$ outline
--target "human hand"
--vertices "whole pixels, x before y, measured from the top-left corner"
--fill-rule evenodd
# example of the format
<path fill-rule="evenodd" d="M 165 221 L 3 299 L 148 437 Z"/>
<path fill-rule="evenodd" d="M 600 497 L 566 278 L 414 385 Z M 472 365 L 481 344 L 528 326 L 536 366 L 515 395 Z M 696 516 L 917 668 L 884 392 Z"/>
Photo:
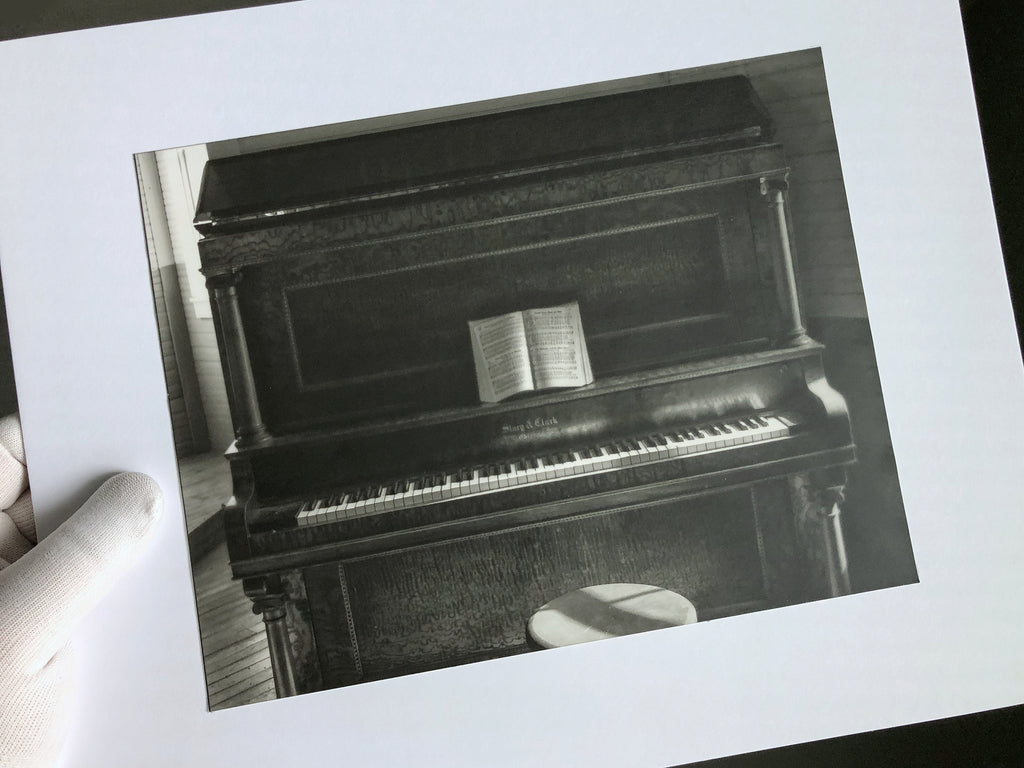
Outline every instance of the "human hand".
<path fill-rule="evenodd" d="M 17 415 L 0 418 L 0 521 L 0 768 L 54 766 L 65 739 L 72 709 L 73 673 L 69 639 L 76 626 L 134 559 L 162 511 L 162 493 L 147 475 L 126 473 L 109 478 L 72 517 L 37 546 L 20 425 Z"/>

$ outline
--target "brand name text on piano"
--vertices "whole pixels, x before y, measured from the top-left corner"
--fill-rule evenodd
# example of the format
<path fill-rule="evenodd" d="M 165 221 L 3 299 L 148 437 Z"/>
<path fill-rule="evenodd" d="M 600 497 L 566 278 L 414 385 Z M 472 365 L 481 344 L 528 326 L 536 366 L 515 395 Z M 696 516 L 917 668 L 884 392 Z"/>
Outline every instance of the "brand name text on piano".
<path fill-rule="evenodd" d="M 524 434 L 531 431 L 552 426 L 557 426 L 559 422 L 556 417 L 538 417 L 521 422 L 510 424 L 501 424 L 501 433 L 504 435 Z"/>

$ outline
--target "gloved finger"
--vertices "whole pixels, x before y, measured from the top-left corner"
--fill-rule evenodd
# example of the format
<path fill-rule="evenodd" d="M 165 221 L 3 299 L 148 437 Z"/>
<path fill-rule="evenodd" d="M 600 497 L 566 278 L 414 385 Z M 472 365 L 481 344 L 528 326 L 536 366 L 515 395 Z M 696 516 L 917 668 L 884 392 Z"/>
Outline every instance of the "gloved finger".
<path fill-rule="evenodd" d="M 141 544 L 152 530 L 162 508 L 162 495 L 156 483 L 146 475 L 130 473 L 112 477 L 67 521 L 19 560 L 0 572 L 0 611 L 4 624 L 0 633 L 0 660 L 25 674 L 34 674 L 65 644 L 81 619 L 103 596 L 111 585 L 133 560 Z"/>
<path fill-rule="evenodd" d="M 0 511 L 0 558 L 8 563 L 12 563 L 21 558 L 32 547 L 32 543 L 19 531 L 15 523 L 7 513 Z"/>
<path fill-rule="evenodd" d="M 66 737 L 73 709 L 74 660 L 71 648 L 67 645 L 59 650 L 35 676 L 14 682 L 8 682 L 0 692 L 0 711 L 4 715 L 0 720 L 0 766 L 24 768 L 43 768 L 55 765 Z"/>
<path fill-rule="evenodd" d="M 37 540 L 36 530 L 30 490 L 26 490 L 18 499 L 5 510 L 7 514 L 24 537 L 34 544 Z"/>
<path fill-rule="evenodd" d="M 28 481 L 20 419 L 17 413 L 0 418 L 0 509 L 5 509 L 15 502 L 27 487 Z"/>

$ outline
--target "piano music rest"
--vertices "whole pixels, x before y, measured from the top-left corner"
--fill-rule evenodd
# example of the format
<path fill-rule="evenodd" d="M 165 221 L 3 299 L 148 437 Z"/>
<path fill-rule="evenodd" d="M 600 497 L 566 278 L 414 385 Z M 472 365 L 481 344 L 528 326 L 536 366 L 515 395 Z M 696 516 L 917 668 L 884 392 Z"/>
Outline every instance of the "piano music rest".
<path fill-rule="evenodd" d="M 527 625 L 527 637 L 533 645 L 543 650 L 659 629 L 696 623 L 697 619 L 696 609 L 688 599 L 669 590 L 649 585 L 614 583 L 584 587 L 565 594 L 547 603 L 531 616 Z"/>

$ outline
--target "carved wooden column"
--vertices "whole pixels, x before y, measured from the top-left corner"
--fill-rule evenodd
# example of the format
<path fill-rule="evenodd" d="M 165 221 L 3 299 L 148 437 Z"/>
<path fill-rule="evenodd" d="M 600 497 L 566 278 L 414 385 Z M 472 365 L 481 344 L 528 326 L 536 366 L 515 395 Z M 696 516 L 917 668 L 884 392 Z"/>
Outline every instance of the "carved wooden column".
<path fill-rule="evenodd" d="M 227 383 L 230 388 L 234 408 L 236 437 L 240 446 L 249 445 L 268 439 L 270 435 L 263 423 L 238 301 L 237 285 L 242 276 L 238 272 L 208 277 L 207 283 L 217 310 L 222 337 L 222 347 L 227 370 Z"/>
<path fill-rule="evenodd" d="M 297 695 L 298 691 L 297 679 L 291 649 L 286 620 L 287 611 L 284 590 L 278 576 L 254 579 L 243 579 L 243 585 L 246 595 L 253 601 L 253 612 L 262 615 L 265 626 L 277 698 L 281 698 Z"/>
<path fill-rule="evenodd" d="M 845 500 L 845 490 L 843 486 L 834 486 L 823 489 L 822 494 L 822 516 L 824 543 L 827 561 L 830 595 L 834 597 L 849 594 L 851 590 L 849 578 L 848 565 L 840 519 L 840 504 Z"/>
<path fill-rule="evenodd" d="M 790 346 L 796 346 L 812 342 L 803 324 L 800 307 L 792 252 L 785 197 L 788 184 L 786 178 L 773 178 L 761 177 L 760 182 L 760 191 L 774 211 L 776 227 L 779 237 L 779 248 L 774 268 L 780 304 L 785 325 L 782 330 L 781 341 Z"/>
<path fill-rule="evenodd" d="M 851 590 L 848 565 L 841 525 L 841 506 L 844 500 L 846 476 L 842 467 L 834 466 L 806 473 L 797 473 L 789 477 L 797 544 L 803 554 L 806 582 L 805 599 L 811 600 L 848 595 Z"/>

